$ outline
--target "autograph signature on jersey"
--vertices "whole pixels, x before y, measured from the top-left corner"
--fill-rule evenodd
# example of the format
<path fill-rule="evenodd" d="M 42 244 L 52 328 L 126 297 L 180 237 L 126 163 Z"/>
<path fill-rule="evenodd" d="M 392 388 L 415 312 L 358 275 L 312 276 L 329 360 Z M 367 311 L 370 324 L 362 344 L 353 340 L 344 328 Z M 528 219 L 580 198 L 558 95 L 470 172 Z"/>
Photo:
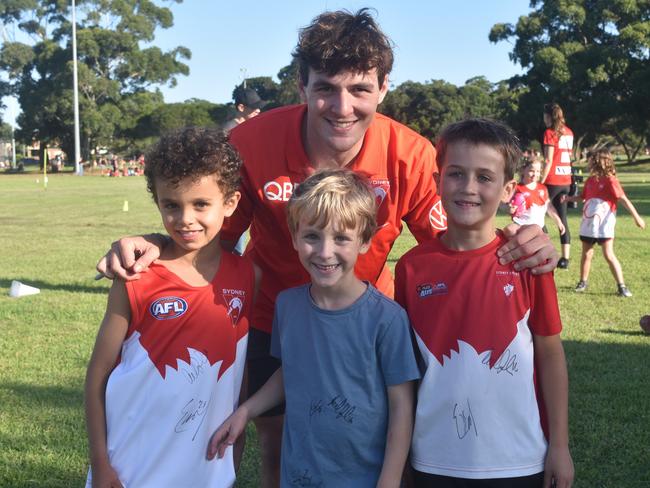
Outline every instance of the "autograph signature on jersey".
<path fill-rule="evenodd" d="M 188 430 L 195 425 L 196 425 L 192 439 L 193 442 L 204 420 L 212 399 L 208 400 L 197 399 L 191 398 L 181 410 L 181 415 L 174 429 L 177 434 Z"/>
<path fill-rule="evenodd" d="M 503 372 L 510 374 L 511 376 L 518 372 L 518 368 L 517 355 L 513 353 L 507 348 L 498 359 L 492 368 L 492 370 L 499 374 Z M 489 366 L 491 359 L 491 352 L 486 354 L 481 363 Z"/>
<path fill-rule="evenodd" d="M 465 405 L 461 406 L 457 403 L 454 405 L 453 414 L 453 419 L 455 422 L 458 438 L 463 439 L 469 432 L 473 430 L 476 437 L 478 437 L 477 427 L 471 409 L 469 399 L 467 399 L 465 409 Z"/>

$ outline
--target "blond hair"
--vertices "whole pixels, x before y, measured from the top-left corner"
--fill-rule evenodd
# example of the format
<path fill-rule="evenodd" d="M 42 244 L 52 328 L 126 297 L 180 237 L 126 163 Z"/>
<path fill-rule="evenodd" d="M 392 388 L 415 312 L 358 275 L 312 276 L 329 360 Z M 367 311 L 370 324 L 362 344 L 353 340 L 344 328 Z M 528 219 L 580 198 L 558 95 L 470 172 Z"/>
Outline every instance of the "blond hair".
<path fill-rule="evenodd" d="M 316 172 L 299 185 L 294 191 L 287 207 L 287 221 L 290 232 L 295 235 L 301 220 L 305 220 L 310 225 L 314 225 L 323 228 L 331 223 L 345 230 L 358 228 L 361 239 L 365 243 L 370 241 L 376 229 L 376 198 L 368 180 L 364 176 L 347 169 L 328 169 Z"/>

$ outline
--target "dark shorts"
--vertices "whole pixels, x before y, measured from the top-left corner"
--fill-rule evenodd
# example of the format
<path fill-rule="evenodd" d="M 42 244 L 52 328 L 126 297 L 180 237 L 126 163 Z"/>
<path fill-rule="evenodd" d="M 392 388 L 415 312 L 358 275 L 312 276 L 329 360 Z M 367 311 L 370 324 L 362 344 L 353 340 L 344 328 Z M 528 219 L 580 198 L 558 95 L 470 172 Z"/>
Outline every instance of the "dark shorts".
<path fill-rule="evenodd" d="M 467 479 L 450 477 L 425 473 L 414 470 L 414 486 L 417 488 L 543 488 L 544 472 L 528 476 L 509 478 L 481 479 Z"/>
<path fill-rule="evenodd" d="M 609 240 L 613 238 L 597 238 L 579 235 L 580 239 L 583 242 L 593 245 L 597 243 L 600 245 Z"/>
<path fill-rule="evenodd" d="M 249 331 L 247 353 L 248 381 L 248 398 L 257 392 L 281 365 L 281 361 L 270 354 L 271 340 L 271 334 L 259 330 L 251 327 Z M 263 417 L 272 417 L 284 414 L 285 408 L 284 403 L 259 415 Z"/>

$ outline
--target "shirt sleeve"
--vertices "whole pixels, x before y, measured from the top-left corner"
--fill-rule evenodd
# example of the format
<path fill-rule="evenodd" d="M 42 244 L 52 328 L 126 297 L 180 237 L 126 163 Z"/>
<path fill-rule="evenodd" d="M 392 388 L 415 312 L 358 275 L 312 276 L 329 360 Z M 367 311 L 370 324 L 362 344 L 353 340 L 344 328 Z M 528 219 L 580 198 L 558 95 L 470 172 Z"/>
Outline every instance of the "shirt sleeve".
<path fill-rule="evenodd" d="M 403 308 L 397 306 L 394 311 L 392 319 L 385 321 L 381 336 L 378 338 L 377 351 L 378 358 L 386 386 L 392 386 L 420 378 L 410 333 L 410 326 L 406 313 Z"/>
<path fill-rule="evenodd" d="M 546 129 L 543 136 L 543 145 L 550 146 L 555 146 L 557 142 L 556 138 L 555 133 L 554 131 L 550 129 Z"/>
<path fill-rule="evenodd" d="M 625 195 L 625 193 L 619 181 L 615 176 L 609 178 L 611 189 L 612 195 L 616 201 L 617 200 L 621 198 L 621 197 Z"/>
<path fill-rule="evenodd" d="M 557 293 L 553 272 L 536 275 L 528 273 L 531 301 L 531 310 L 529 320 L 530 328 L 534 335 L 549 336 L 558 334 L 562 331 L 562 326 L 557 298 Z"/>
<path fill-rule="evenodd" d="M 446 217 L 436 190 L 436 185 L 434 176 L 438 171 L 435 158 L 437 153 L 431 144 L 427 142 L 419 155 L 415 157 L 419 160 L 413 164 L 417 172 L 412 175 L 408 184 L 411 185 L 410 198 L 407 204 L 407 208 L 402 219 L 406 222 L 411 232 L 419 243 L 429 241 L 440 231 L 446 229 Z"/>

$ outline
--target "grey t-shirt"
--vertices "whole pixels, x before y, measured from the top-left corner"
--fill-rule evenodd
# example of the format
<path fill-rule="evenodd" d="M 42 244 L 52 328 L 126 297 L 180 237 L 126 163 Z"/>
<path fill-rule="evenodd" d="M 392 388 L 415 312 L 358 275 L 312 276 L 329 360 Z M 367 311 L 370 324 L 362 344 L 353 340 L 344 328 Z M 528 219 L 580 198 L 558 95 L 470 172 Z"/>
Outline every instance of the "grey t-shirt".
<path fill-rule="evenodd" d="M 316 306 L 309 293 L 310 284 L 284 291 L 277 297 L 273 327 L 271 354 L 281 359 L 286 397 L 286 412 L 282 445 L 281 482 L 282 487 L 375 487 L 381 470 L 386 442 L 388 414 L 387 387 L 419 378 L 406 313 L 400 306 L 369 285 L 365 293 L 350 307 L 335 311 L 323 310 Z"/>

